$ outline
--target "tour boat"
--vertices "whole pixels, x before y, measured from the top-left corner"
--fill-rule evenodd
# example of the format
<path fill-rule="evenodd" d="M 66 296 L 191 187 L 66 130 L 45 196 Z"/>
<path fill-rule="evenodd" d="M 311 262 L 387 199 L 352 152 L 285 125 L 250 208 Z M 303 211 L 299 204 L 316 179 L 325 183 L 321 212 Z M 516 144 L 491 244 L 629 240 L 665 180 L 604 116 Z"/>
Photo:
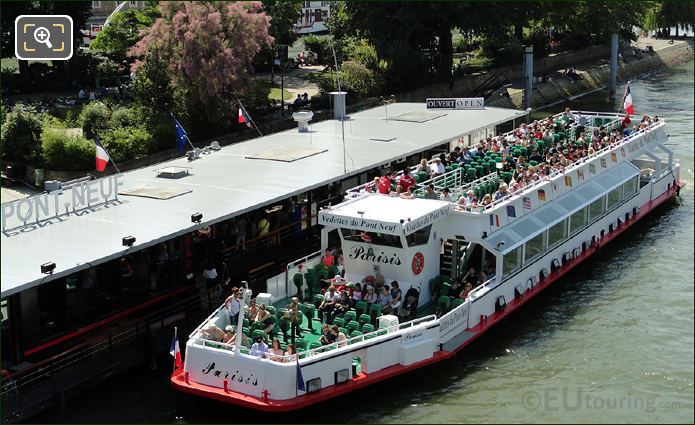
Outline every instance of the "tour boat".
<path fill-rule="evenodd" d="M 322 346 L 318 343 L 320 328 L 315 309 L 322 296 L 310 294 L 303 304 L 302 338 L 294 341 L 300 349 L 298 356 L 258 356 L 240 344 L 227 344 L 206 339 L 202 331 L 212 323 L 223 329 L 231 323 L 227 309 L 222 305 L 188 336 L 183 363 L 178 363 L 170 379 L 174 387 L 180 391 L 263 411 L 288 411 L 302 408 L 454 356 L 456 353 L 598 251 L 661 204 L 677 195 L 684 184 L 679 178 L 681 167 L 666 144 L 668 138 L 663 120 L 658 120 L 554 173 L 529 184 L 485 206 L 461 208 L 454 202 L 419 197 L 414 199 L 371 193 L 367 184 L 349 191 L 345 201 L 319 212 L 319 222 L 322 226 L 322 248 L 326 249 L 327 234 L 337 229 L 343 254 L 344 277 L 347 282 L 363 282 L 366 278 L 399 283 L 403 298 L 409 294 L 417 298 L 417 313 L 407 317 L 380 313 L 378 308 L 357 305 L 337 321 L 349 339 Z M 421 194 L 431 183 L 438 189 L 449 187 L 454 197 L 472 190 L 479 194 L 496 192 L 499 178 L 496 155 L 488 152 L 476 164 L 487 161 L 485 176 L 474 167 L 456 166 L 429 180 L 418 179 L 416 194 Z M 314 273 L 325 276 L 319 253 L 288 265 L 288 276 L 300 283 Z M 488 272 L 488 278 L 463 297 L 449 293 L 453 281 L 465 274 L 470 267 Z M 585 112 L 587 134 L 595 128 L 622 131 L 620 114 Z M 265 299 L 277 323 L 283 320 L 287 299 L 273 300 L 271 294 L 256 294 L 257 303 Z M 576 144 L 575 124 L 558 136 Z M 239 320 L 237 331 L 255 334 Z M 242 291 L 241 306 L 249 301 L 250 291 Z"/>

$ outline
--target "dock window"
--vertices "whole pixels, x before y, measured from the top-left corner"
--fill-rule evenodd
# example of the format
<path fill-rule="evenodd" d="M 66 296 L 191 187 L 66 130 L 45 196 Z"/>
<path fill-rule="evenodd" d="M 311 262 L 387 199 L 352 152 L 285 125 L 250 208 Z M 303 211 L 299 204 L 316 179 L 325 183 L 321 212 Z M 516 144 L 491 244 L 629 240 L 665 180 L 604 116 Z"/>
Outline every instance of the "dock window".
<path fill-rule="evenodd" d="M 431 225 L 419 230 L 414 233 L 407 235 L 406 238 L 409 247 L 415 246 L 422 245 L 426 244 L 428 242 L 431 229 Z"/>
<path fill-rule="evenodd" d="M 620 204 L 622 196 L 621 197 L 622 186 L 620 186 L 615 189 L 609 192 L 607 196 L 607 210 L 611 210 L 615 208 L 616 206 Z"/>
<path fill-rule="evenodd" d="M 567 230 L 566 224 L 566 220 L 557 223 L 551 227 L 548 231 L 548 247 L 549 249 L 559 244 L 566 238 Z"/>
<path fill-rule="evenodd" d="M 570 237 L 574 235 L 587 225 L 587 207 L 584 207 L 570 216 L 570 224 L 569 222 L 570 230 Z"/>
<path fill-rule="evenodd" d="M 624 183 L 623 188 L 624 186 L 624 198 L 627 198 L 632 195 L 637 191 L 638 185 L 638 176 L 635 176 L 635 177 L 631 179 Z"/>
<path fill-rule="evenodd" d="M 525 245 L 525 258 L 524 262 L 526 263 L 531 261 L 540 255 L 545 251 L 546 241 L 546 233 L 542 232 L 528 241 Z"/>
<path fill-rule="evenodd" d="M 602 197 L 592 202 L 589 206 L 589 221 L 594 222 L 604 214 L 605 210 L 605 197 Z"/>
<path fill-rule="evenodd" d="M 520 267 L 521 263 L 521 251 L 522 247 L 520 246 L 512 251 L 504 255 L 503 260 L 503 278 L 505 278 L 510 274 L 515 271 Z"/>

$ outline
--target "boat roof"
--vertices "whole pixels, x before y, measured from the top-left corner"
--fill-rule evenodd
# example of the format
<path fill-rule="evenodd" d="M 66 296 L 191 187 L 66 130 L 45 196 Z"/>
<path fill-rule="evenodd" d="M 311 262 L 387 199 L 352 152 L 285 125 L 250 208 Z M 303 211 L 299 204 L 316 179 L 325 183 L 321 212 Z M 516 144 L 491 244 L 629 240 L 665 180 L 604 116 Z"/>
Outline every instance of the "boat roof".
<path fill-rule="evenodd" d="M 123 173 L 121 192 L 147 185 L 156 192 L 187 192 L 164 200 L 139 196 L 119 196 L 120 202 L 72 213 L 39 225 L 30 223 L 16 231 L 3 231 L 2 236 L 0 269 L 2 297 L 124 255 L 123 237 L 132 236 L 137 239 L 130 251 L 139 250 L 187 233 L 206 225 L 216 223 L 327 184 L 341 178 L 360 173 L 484 129 L 525 115 L 526 111 L 489 107 L 482 110 L 427 110 L 425 103 L 396 103 L 388 105 L 389 120 L 385 120 L 385 105 L 352 114 L 344 121 L 345 153 L 343 147 L 340 120 L 328 120 L 310 124 L 310 132 L 300 133 L 296 128 L 228 146 L 190 162 L 184 157 Z M 176 178 L 165 178 L 172 167 L 188 167 L 188 173 Z M 54 262 L 56 267 L 52 276 L 41 275 L 40 264 Z M 203 217 L 201 224 L 191 224 L 191 214 L 201 212 Z M 22 223 L 9 223 L 6 227 L 11 229 Z M 70 196 L 70 189 L 60 196 Z M 250 159 L 254 156 L 268 159 Z"/>
<path fill-rule="evenodd" d="M 396 235 L 404 233 L 409 234 L 427 226 L 433 222 L 448 215 L 452 204 L 447 201 L 420 199 L 401 199 L 400 197 L 377 194 L 368 194 L 341 204 L 329 210 L 322 210 L 319 215 L 319 223 L 324 225 Z"/>
<path fill-rule="evenodd" d="M 632 178 L 639 175 L 639 169 L 629 162 L 622 162 L 609 170 L 581 185 L 577 188 L 560 196 L 555 200 L 527 214 L 492 234 L 486 241 L 490 246 L 499 250 L 504 254 L 510 252 L 529 239 L 533 237 L 590 203 Z"/>

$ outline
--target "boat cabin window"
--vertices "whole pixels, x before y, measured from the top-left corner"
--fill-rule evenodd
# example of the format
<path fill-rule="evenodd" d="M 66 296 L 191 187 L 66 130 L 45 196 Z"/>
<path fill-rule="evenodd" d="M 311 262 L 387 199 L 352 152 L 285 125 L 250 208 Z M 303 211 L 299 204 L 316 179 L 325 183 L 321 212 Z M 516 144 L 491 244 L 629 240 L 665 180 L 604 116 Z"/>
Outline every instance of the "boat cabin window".
<path fill-rule="evenodd" d="M 638 181 L 639 177 L 635 175 L 635 177 L 629 180 L 623 184 L 624 190 L 624 198 L 627 198 L 635 193 L 636 193 L 638 186 Z"/>
<path fill-rule="evenodd" d="M 571 215 L 569 224 L 570 228 L 570 237 L 574 235 L 587 225 L 587 207 L 584 207 Z"/>
<path fill-rule="evenodd" d="M 592 202 L 589 206 L 589 221 L 593 223 L 595 221 L 603 215 L 605 211 L 605 197 L 602 197 Z"/>
<path fill-rule="evenodd" d="M 426 227 L 406 236 L 408 247 L 410 247 L 427 244 L 432 226 L 428 225 Z"/>
<path fill-rule="evenodd" d="M 345 240 L 363 243 L 386 246 L 401 248 L 403 247 L 400 237 L 395 235 L 384 234 L 353 229 L 341 228 L 341 232 Z"/>
<path fill-rule="evenodd" d="M 619 205 L 621 201 L 622 195 L 622 186 L 620 186 L 615 189 L 609 192 L 607 196 L 607 210 L 609 211 L 613 209 Z"/>
<path fill-rule="evenodd" d="M 550 249 L 554 247 L 560 243 L 566 238 L 567 232 L 567 220 L 562 220 L 551 227 L 548 231 L 548 248 Z"/>
<path fill-rule="evenodd" d="M 521 257 L 522 245 L 512 251 L 504 255 L 503 260 L 503 278 L 506 278 L 510 274 L 520 268 L 521 264 Z"/>
<path fill-rule="evenodd" d="M 546 232 L 542 232 L 531 239 L 525 244 L 525 262 L 527 263 L 533 260 L 539 256 L 545 251 L 546 243 Z"/>

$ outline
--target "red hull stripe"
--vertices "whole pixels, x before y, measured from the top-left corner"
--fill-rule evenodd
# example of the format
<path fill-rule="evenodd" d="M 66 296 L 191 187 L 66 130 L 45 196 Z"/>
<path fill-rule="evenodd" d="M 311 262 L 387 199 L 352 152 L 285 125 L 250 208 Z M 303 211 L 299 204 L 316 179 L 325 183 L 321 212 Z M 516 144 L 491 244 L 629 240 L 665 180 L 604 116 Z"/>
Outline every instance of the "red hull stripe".
<path fill-rule="evenodd" d="M 592 255 L 599 248 L 606 245 L 646 215 L 673 195 L 685 184 L 681 181 L 677 185 L 642 207 L 639 214 L 615 228 L 613 232 L 605 235 L 595 246 L 587 248 L 584 252 L 571 260 L 557 272 L 550 276 L 530 290 L 525 292 L 522 297 L 510 301 L 504 310 L 490 315 L 482 323 L 466 330 L 475 334 L 454 350 L 435 352 L 432 358 L 408 366 L 396 365 L 387 368 L 370 374 L 360 374 L 355 378 L 343 384 L 330 386 L 315 393 L 307 394 L 287 400 L 268 400 L 229 390 L 199 384 L 192 381 L 186 382 L 183 369 L 179 368 L 175 370 L 170 379 L 173 386 L 180 391 L 263 411 L 280 412 L 300 409 L 403 373 L 450 358 L 463 348 L 467 346 L 503 319 Z"/>

